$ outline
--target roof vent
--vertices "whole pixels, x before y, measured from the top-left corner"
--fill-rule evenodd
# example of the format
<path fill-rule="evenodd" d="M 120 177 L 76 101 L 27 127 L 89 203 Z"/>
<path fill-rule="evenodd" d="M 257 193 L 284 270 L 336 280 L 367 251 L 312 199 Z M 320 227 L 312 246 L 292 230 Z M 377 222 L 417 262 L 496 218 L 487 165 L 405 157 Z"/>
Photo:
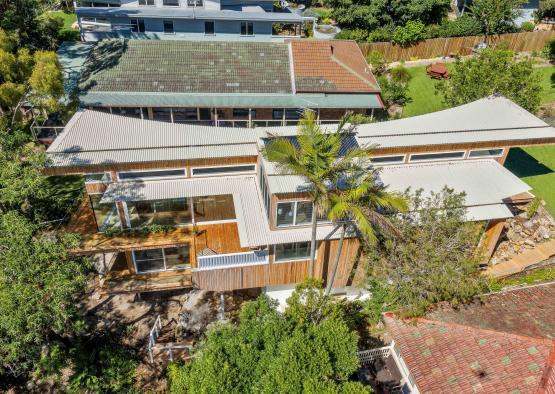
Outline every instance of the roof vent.
<path fill-rule="evenodd" d="M 265 55 L 265 53 L 261 52 L 260 55 L 262 57 L 266 56 Z"/>

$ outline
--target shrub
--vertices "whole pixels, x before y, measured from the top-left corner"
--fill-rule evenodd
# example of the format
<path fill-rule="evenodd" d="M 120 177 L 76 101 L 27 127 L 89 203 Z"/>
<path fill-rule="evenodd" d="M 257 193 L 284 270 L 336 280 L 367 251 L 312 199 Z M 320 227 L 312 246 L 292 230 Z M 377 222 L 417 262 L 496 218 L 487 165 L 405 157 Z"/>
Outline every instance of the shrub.
<path fill-rule="evenodd" d="M 555 39 L 551 39 L 553 40 L 548 41 L 545 46 L 543 51 L 543 55 L 551 62 L 555 62 Z"/>
<path fill-rule="evenodd" d="M 409 72 L 407 68 L 402 65 L 400 65 L 390 70 L 390 75 L 393 80 L 398 82 L 407 83 L 411 80 L 412 76 Z"/>
<path fill-rule="evenodd" d="M 374 74 L 378 76 L 384 73 L 386 69 L 386 62 L 384 57 L 382 53 L 378 51 L 374 50 L 375 51 L 372 51 L 368 54 L 366 59 L 368 63 L 372 66 L 372 70 Z"/>
<path fill-rule="evenodd" d="M 534 31 L 535 25 L 535 24 L 529 21 L 527 21 L 523 23 L 522 22 L 521 29 L 526 32 L 530 32 Z"/>
<path fill-rule="evenodd" d="M 337 39 L 352 40 L 354 40 L 359 42 L 363 41 L 367 41 L 366 40 L 368 36 L 368 31 L 361 29 L 345 29 L 338 33 L 335 38 Z"/>
<path fill-rule="evenodd" d="M 381 27 L 374 30 L 369 33 L 367 38 L 366 41 L 369 42 L 387 42 L 391 41 L 391 39 L 393 28 L 391 27 L 385 26 L 387 27 Z"/>
<path fill-rule="evenodd" d="M 404 105 L 408 102 L 409 98 L 408 93 L 408 87 L 406 83 L 394 80 L 385 76 L 380 76 L 378 79 L 382 92 L 382 96 L 387 105 L 390 106 L 395 104 L 400 105 Z"/>
<path fill-rule="evenodd" d="M 394 29 L 391 39 L 395 43 L 403 46 L 412 44 L 421 40 L 425 37 L 424 33 L 425 29 L 425 25 L 420 21 L 408 21 L 405 26 L 400 26 Z"/>
<path fill-rule="evenodd" d="M 451 37 L 472 36 L 481 34 L 481 27 L 479 23 L 473 18 L 465 14 L 461 17 L 453 21 L 448 21 L 440 25 L 439 36 L 444 37 Z"/>

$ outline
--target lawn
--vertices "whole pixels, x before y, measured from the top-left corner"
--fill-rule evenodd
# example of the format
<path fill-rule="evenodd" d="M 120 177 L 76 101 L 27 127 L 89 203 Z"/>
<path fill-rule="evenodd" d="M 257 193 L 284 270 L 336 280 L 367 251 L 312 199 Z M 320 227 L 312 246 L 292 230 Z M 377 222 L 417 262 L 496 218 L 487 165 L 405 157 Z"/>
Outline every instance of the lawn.
<path fill-rule="evenodd" d="M 75 13 L 71 13 L 63 11 L 51 11 L 50 13 L 51 15 L 60 16 L 64 20 L 64 24 L 63 28 L 66 29 L 71 29 L 72 24 L 77 21 L 76 15 Z"/>
<path fill-rule="evenodd" d="M 507 158 L 506 167 L 532 187 L 535 195 L 546 201 L 549 212 L 555 216 L 555 145 L 521 148 L 513 148 Z M 414 116 L 436 111 L 446 108 L 441 99 L 436 93 L 435 85 L 439 82 L 428 77 L 425 72 L 425 67 L 416 67 L 408 69 L 412 76 L 409 86 L 409 93 L 412 100 L 405 108 L 403 112 L 404 117 Z M 555 67 L 545 67 L 534 70 L 540 75 L 543 89 L 542 103 L 555 102 Z"/>

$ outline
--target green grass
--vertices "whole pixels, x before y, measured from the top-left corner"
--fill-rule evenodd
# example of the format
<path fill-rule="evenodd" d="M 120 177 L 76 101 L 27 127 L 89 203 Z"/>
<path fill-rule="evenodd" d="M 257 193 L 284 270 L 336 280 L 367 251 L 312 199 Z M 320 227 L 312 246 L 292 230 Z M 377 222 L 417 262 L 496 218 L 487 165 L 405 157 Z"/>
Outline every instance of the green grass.
<path fill-rule="evenodd" d="M 71 13 L 63 11 L 51 11 L 50 14 L 62 17 L 64 24 L 63 29 L 71 29 L 72 24 L 77 21 L 76 15 L 75 13 Z"/>
<path fill-rule="evenodd" d="M 555 66 L 550 66 L 552 67 L 537 68 L 536 71 L 541 77 L 541 83 L 543 88 L 542 99 L 542 104 L 555 101 Z"/>
<path fill-rule="evenodd" d="M 507 287 L 519 285 L 531 285 L 550 281 L 555 280 L 555 266 L 549 266 L 547 267 L 539 268 L 528 272 L 507 278 L 492 281 L 490 284 L 490 289 L 493 291 L 499 291 Z"/>
<path fill-rule="evenodd" d="M 409 117 L 437 111 L 447 108 L 440 96 L 436 94 L 436 85 L 439 81 L 430 78 L 426 73 L 425 66 L 407 68 L 412 77 L 411 81 L 409 83 L 409 94 L 411 101 L 407 104 L 403 110 L 403 117 Z"/>

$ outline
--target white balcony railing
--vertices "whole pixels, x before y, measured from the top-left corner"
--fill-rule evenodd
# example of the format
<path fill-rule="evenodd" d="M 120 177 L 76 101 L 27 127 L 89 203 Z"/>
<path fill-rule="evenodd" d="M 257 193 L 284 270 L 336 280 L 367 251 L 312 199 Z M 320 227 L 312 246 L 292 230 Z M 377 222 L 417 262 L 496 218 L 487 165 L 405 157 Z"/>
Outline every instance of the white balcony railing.
<path fill-rule="evenodd" d="M 360 351 L 358 352 L 358 356 L 359 360 L 362 365 L 367 365 L 380 358 L 384 359 L 388 357 L 391 353 L 391 346 L 384 347 L 372 349 Z"/>
<path fill-rule="evenodd" d="M 268 251 L 264 250 L 265 251 L 255 251 L 242 253 L 222 254 L 203 256 L 197 256 L 197 271 L 202 270 L 222 269 L 229 268 L 267 264 L 268 262 Z"/>

